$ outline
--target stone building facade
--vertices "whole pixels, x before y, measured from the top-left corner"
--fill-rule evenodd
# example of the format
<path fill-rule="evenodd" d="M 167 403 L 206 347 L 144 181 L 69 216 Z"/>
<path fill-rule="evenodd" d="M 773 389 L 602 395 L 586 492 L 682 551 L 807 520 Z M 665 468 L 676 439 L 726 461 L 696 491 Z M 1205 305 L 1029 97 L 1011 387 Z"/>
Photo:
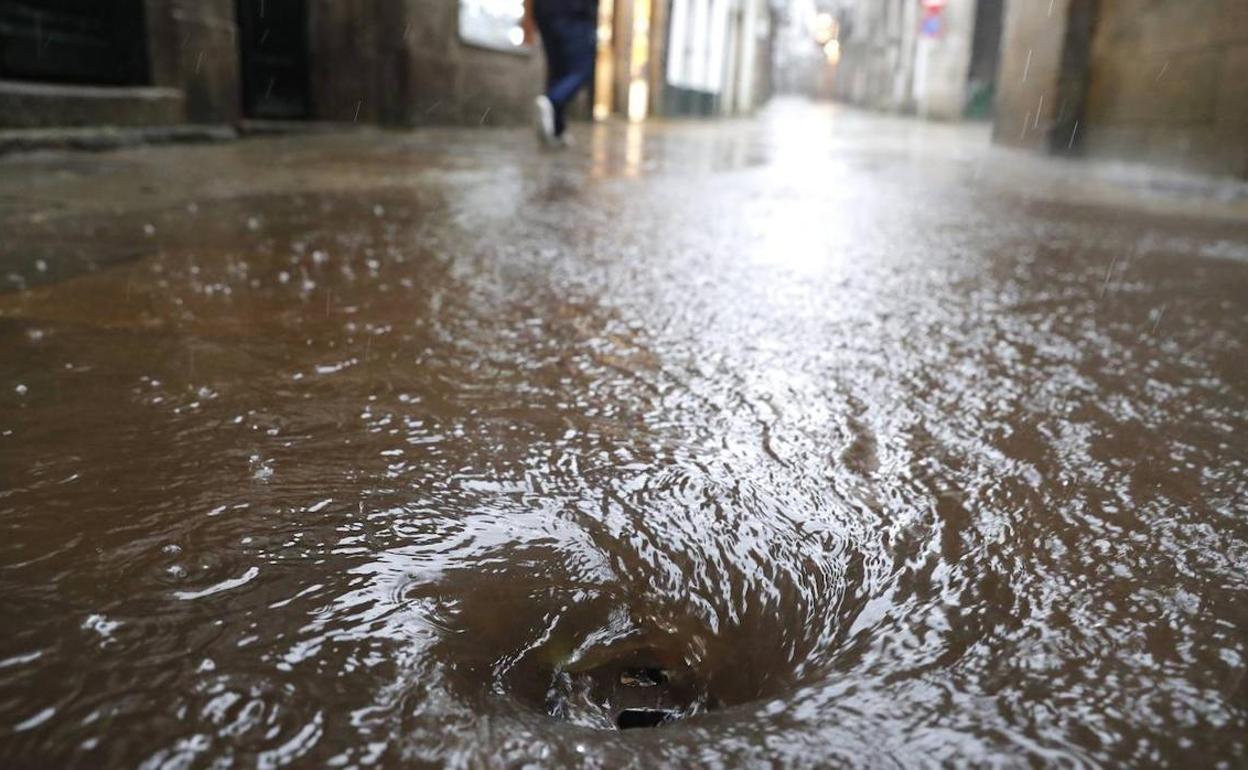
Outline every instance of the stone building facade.
<path fill-rule="evenodd" d="M 907 0 L 885 0 L 881 2 L 863 2 L 856 0 L 836 6 L 840 59 L 834 63 L 833 96 L 839 100 L 874 109 L 903 112 L 914 112 L 914 79 L 918 32 L 918 4 Z"/>
<path fill-rule="evenodd" d="M 526 121 L 545 74 L 540 47 L 523 45 L 519 22 L 522 0 L 49 0 L 0 1 L 0 129 L 113 126 L 155 127 L 188 125 L 231 126 L 251 122 L 327 121 L 397 125 L 446 124 L 511 124 Z M 769 0 L 600 0 L 597 100 L 584 96 L 574 108 L 575 114 L 620 115 L 689 114 L 674 97 L 683 84 L 672 79 L 670 61 L 683 62 L 692 50 L 719 54 L 710 65 L 712 108 L 694 114 L 730 114 L 749 111 L 767 96 L 770 81 Z M 693 19 L 674 48 L 667 46 L 674 16 Z"/>
<path fill-rule="evenodd" d="M 656 27 L 652 49 L 659 53 L 655 75 L 659 90 L 655 95 L 656 108 L 664 114 L 695 116 L 747 114 L 767 99 L 771 87 L 773 10 L 768 0 L 653 0 L 655 18 L 666 23 Z"/>
<path fill-rule="evenodd" d="M 35 1 L 5 4 L 1 20 L 6 30 L 0 69 L 0 126 L 9 127 L 108 125 L 164 125 L 189 121 L 232 122 L 238 118 L 238 58 L 234 41 L 232 0 L 202 0 L 198 2 L 165 2 L 161 0 L 117 0 L 115 11 L 105 17 L 84 4 L 78 13 L 66 9 L 50 10 Z M 109 60 L 125 59 L 139 63 L 121 75 L 109 71 L 102 64 Z M 89 55 L 90 47 L 102 51 L 99 62 Z"/>
<path fill-rule="evenodd" d="M 500 48 L 469 44 L 458 35 L 458 4 L 452 0 L 120 0 L 47 3 L 36 0 L 15 0 L 0 7 L 0 53 L 0 128 L 28 128 L 52 126 L 152 126 L 184 123 L 233 124 L 245 119 L 351 121 L 407 125 L 450 122 L 505 123 L 526 119 L 532 95 L 539 88 L 543 72 L 540 54 L 531 47 Z M 119 74 L 91 64 L 91 50 L 106 51 L 109 58 L 136 63 Z"/>
<path fill-rule="evenodd" d="M 1243 0 L 1053 0 L 1051 4 L 1012 0 L 1008 6 L 995 137 L 1000 143 L 1052 152 L 1120 159 L 1248 179 L 1248 3 Z"/>
<path fill-rule="evenodd" d="M 827 7 L 837 17 L 840 51 L 833 78 L 833 96 L 840 100 L 877 109 L 917 114 L 922 117 L 944 120 L 983 116 L 991 110 L 999 47 L 1002 0 L 935 0 L 927 4 L 916 0 L 838 0 Z"/>

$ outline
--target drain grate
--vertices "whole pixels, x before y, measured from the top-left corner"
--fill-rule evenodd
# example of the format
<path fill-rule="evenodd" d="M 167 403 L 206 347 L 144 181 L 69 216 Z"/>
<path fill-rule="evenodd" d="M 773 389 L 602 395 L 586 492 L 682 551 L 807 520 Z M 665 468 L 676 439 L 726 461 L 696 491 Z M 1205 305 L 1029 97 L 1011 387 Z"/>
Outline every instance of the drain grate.
<path fill-rule="evenodd" d="M 592 663 L 582 660 L 575 670 L 559 670 L 554 673 L 544 702 L 546 712 L 553 717 L 602 729 L 629 730 L 639 728 L 652 728 L 688 718 L 714 707 L 711 703 L 695 670 L 676 655 L 662 650 L 631 646 L 620 650 L 603 650 Z"/>
<path fill-rule="evenodd" d="M 668 676 L 662 669 L 654 668 L 630 668 L 621 671 L 619 679 L 620 684 L 627 687 L 655 687 L 668 683 Z"/>
<path fill-rule="evenodd" d="M 653 728 L 678 718 L 677 712 L 665 709 L 647 708 L 626 708 L 619 713 L 616 722 L 618 728 L 622 730 L 641 728 Z"/>

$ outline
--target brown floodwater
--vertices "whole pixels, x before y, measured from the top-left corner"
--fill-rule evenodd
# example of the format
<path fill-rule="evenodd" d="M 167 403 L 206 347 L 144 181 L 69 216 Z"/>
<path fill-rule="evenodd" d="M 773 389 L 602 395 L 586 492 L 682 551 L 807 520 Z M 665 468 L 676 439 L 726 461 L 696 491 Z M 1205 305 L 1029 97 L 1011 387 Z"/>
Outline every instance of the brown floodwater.
<path fill-rule="evenodd" d="M 1054 178 L 1035 181 L 966 132 L 784 104 L 763 121 L 596 128 L 569 155 L 535 155 L 527 132 L 332 135 L 4 161 L 7 287 L 0 300 L 0 750 L 3 768 L 450 767 L 1243 767 L 1248 761 L 1248 236 L 1244 223 L 1164 213 L 1165 202 L 1081 204 Z"/>

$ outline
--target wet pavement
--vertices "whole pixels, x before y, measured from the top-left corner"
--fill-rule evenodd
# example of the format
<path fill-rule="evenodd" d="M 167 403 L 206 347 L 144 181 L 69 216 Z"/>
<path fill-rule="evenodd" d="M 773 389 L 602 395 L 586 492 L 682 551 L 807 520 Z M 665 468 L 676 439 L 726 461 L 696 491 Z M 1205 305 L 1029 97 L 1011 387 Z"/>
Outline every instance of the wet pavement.
<path fill-rule="evenodd" d="M 1241 767 L 1248 762 L 1248 227 L 1238 196 L 1197 196 L 986 148 L 986 132 L 781 102 L 756 121 L 580 127 L 578 147 L 563 155 L 538 154 L 525 131 L 367 133 L 262 139 L 226 145 L 13 157 L 0 164 L 0 426 L 0 757 L 5 768 L 444 767 Z"/>

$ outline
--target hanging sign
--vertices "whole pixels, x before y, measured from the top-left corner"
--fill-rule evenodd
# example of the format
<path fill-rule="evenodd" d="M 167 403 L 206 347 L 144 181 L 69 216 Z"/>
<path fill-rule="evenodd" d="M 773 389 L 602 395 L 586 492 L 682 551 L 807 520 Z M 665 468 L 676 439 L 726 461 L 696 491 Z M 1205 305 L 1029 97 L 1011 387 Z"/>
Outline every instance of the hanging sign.
<path fill-rule="evenodd" d="M 940 37 L 944 27 L 943 12 L 947 4 L 947 0 L 921 0 L 922 14 L 920 25 L 920 34 L 925 37 L 934 38 Z"/>

